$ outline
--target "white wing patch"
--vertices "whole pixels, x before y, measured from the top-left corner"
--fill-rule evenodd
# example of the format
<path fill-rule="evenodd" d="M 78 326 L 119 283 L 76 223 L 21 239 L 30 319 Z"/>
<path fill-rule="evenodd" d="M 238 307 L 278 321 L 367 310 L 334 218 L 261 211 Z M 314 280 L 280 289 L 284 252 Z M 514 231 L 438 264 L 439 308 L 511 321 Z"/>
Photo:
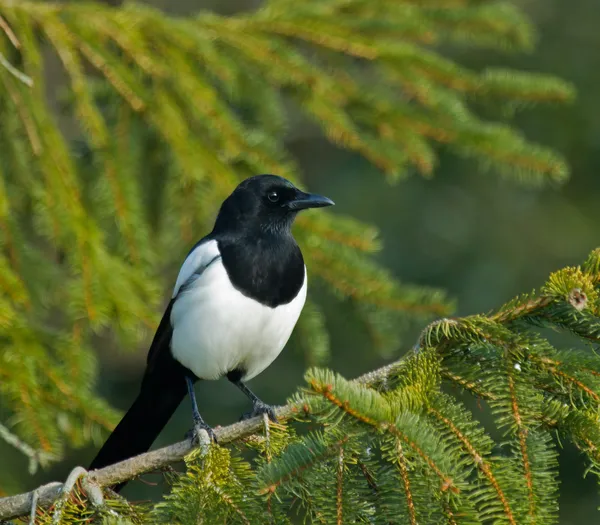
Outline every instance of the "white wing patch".
<path fill-rule="evenodd" d="M 214 258 L 220 256 L 217 241 L 213 240 L 212 240 L 199 244 L 188 256 L 183 263 L 179 272 L 173 292 L 172 297 L 173 299 L 179 292 L 181 287 L 197 272 L 208 265 Z"/>

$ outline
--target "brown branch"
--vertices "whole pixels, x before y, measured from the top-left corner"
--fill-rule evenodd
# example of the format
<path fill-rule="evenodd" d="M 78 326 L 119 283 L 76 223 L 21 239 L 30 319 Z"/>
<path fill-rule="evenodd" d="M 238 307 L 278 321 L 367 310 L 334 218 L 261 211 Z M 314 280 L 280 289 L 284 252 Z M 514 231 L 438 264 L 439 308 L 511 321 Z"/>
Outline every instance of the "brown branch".
<path fill-rule="evenodd" d="M 339 451 L 348 440 L 347 436 L 325 449 L 325 450 L 318 454 L 313 453 L 313 456 L 310 462 L 305 463 L 297 467 L 282 477 L 276 480 L 272 483 L 258 490 L 260 495 L 272 495 L 277 489 L 280 486 L 285 482 L 295 477 L 297 477 L 307 469 L 312 466 L 320 460 L 323 460 Z"/>
<path fill-rule="evenodd" d="M 336 496 L 337 514 L 336 513 L 337 518 L 336 525 L 343 525 L 343 484 L 344 462 L 344 448 L 340 446 L 339 453 L 338 461 L 337 480 L 337 492 Z"/>
<path fill-rule="evenodd" d="M 408 475 L 408 470 L 400 441 L 399 439 L 396 444 L 398 459 L 398 467 L 402 478 L 406 496 L 410 523 L 412 525 L 417 525 L 417 523 L 415 507 L 410 486 L 410 481 Z"/>
<path fill-rule="evenodd" d="M 529 514 L 533 522 L 535 518 L 535 500 L 533 484 L 533 478 L 527 445 L 527 437 L 528 431 L 523 423 L 517 399 L 515 382 L 512 375 L 511 364 L 509 361 L 507 378 L 511 400 L 511 406 L 513 415 L 517 428 L 517 436 L 519 440 L 520 449 L 522 457 L 524 473 L 526 480 L 528 490 L 529 504 Z"/>
<path fill-rule="evenodd" d="M 320 393 L 326 399 L 354 418 L 364 423 L 386 431 L 403 441 L 419 455 L 423 460 L 442 481 L 442 492 L 449 489 L 458 494 L 460 491 L 454 484 L 452 479 L 441 470 L 430 456 L 394 424 L 387 422 L 380 422 L 366 415 L 351 407 L 348 401 L 338 398 L 334 393 L 331 385 L 322 385 L 312 379 L 311 385 L 315 392 Z"/>
<path fill-rule="evenodd" d="M 507 310 L 502 309 L 497 313 L 491 316 L 491 319 L 499 323 L 507 323 L 526 316 L 534 315 L 552 303 L 554 299 L 552 297 L 542 296 L 530 300 L 523 304 L 511 309 Z"/>
<path fill-rule="evenodd" d="M 454 373 L 448 368 L 442 368 L 441 373 L 442 377 L 447 379 L 455 383 L 463 389 L 468 391 L 472 394 L 477 398 L 488 400 L 493 400 L 498 399 L 496 395 L 490 392 L 485 391 L 481 389 L 479 385 L 469 380 Z"/>
<path fill-rule="evenodd" d="M 124 481 L 129 481 L 147 472 L 163 469 L 171 464 L 182 460 L 193 448 L 191 442 L 187 440 L 163 448 L 142 454 L 110 466 L 89 473 L 89 481 L 98 487 L 109 487 Z M 28 515 L 35 500 L 40 507 L 51 505 L 61 494 L 63 483 L 54 482 L 42 486 L 30 492 L 8 497 L 0 498 L 0 521 Z M 259 417 L 244 421 L 214 430 L 220 444 L 232 443 L 256 433 L 261 430 L 264 421 Z M 510 322 L 522 316 L 534 315 L 547 306 L 549 299 L 544 297 L 533 300 L 509 312 L 502 312 L 490 317 L 494 321 L 502 324 Z M 354 380 L 356 383 L 374 386 L 384 383 L 401 365 L 406 358 L 413 355 L 409 353 L 403 358 L 388 365 L 365 374 Z M 518 435 L 522 448 L 528 485 L 531 485 L 529 466 L 525 442 L 526 430 L 522 425 L 518 408 L 513 402 L 513 415 L 520 429 Z M 276 409 L 277 417 L 281 420 L 288 420 L 304 409 L 300 405 L 286 405 Z M 436 473 L 444 479 L 446 488 L 455 489 L 450 481 L 438 469 Z M 509 385 L 513 401 L 515 401 L 514 384 L 509 374 Z M 468 389 L 469 384 L 461 384 L 460 378 L 449 376 L 455 382 Z M 532 500 L 529 505 L 531 514 L 536 509 Z M 532 495 L 532 486 L 529 486 L 530 499 Z M 409 447 L 415 445 L 408 442 Z"/>
<path fill-rule="evenodd" d="M 516 525 L 516 521 L 512 512 L 508 501 L 497 480 L 492 471 L 491 466 L 475 448 L 467 436 L 454 425 L 451 420 L 446 417 L 440 412 L 432 407 L 429 407 L 427 411 L 435 417 L 450 429 L 453 434 L 460 440 L 465 450 L 472 456 L 477 467 L 485 476 L 494 489 L 498 496 L 498 498 L 501 502 L 506 516 L 511 525 Z"/>
<path fill-rule="evenodd" d="M 20 49 L 21 45 L 18 39 L 10 26 L 6 20 L 0 15 L 0 28 L 4 32 L 15 48 Z"/>
<path fill-rule="evenodd" d="M 600 402 L 600 395 L 599 395 L 577 378 L 558 368 L 564 364 L 557 360 L 544 357 L 539 358 L 535 357 L 534 359 L 544 365 L 549 365 L 546 369 L 549 373 L 554 374 L 569 383 L 574 385 L 597 402 Z M 591 369 L 581 367 L 580 370 L 590 373 L 593 375 L 600 375 L 599 373 Z"/>
<path fill-rule="evenodd" d="M 194 448 L 188 439 L 159 449 L 142 454 L 89 473 L 89 478 L 95 486 L 108 487 L 124 481 L 128 481 L 148 472 L 162 469 L 171 464 L 180 461 Z M 35 493 L 37 495 L 37 506 L 42 507 L 52 505 L 60 495 L 63 483 L 53 482 L 39 487 L 33 491 L 9 497 L 0 498 L 0 521 L 29 515 Z M 227 426 L 214 429 L 217 439 L 221 445 L 231 443 L 258 432 L 263 428 L 263 420 L 261 416 Z M 380 383 L 392 374 L 403 360 L 403 359 L 363 375 L 354 380 L 358 383 L 370 385 Z M 287 405 L 276 408 L 276 412 L 278 420 L 285 420 L 289 419 L 302 410 L 302 406 Z"/>

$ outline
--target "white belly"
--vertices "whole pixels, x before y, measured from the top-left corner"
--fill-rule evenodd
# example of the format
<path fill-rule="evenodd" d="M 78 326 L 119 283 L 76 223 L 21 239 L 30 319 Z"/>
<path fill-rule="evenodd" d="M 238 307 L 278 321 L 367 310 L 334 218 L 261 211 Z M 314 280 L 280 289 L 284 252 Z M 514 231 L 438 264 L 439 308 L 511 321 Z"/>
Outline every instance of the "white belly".
<path fill-rule="evenodd" d="M 237 368 L 246 372 L 242 379 L 247 380 L 257 375 L 273 362 L 287 342 L 298 319 L 305 301 L 307 286 L 306 271 L 303 285 L 297 297 L 290 303 L 273 308 L 261 304 L 243 295 L 232 286 L 222 263 L 219 259 L 211 264 L 191 286 L 180 294 L 174 304 L 171 315 L 173 330 L 171 349 L 174 357 L 201 379 L 217 379 Z"/>

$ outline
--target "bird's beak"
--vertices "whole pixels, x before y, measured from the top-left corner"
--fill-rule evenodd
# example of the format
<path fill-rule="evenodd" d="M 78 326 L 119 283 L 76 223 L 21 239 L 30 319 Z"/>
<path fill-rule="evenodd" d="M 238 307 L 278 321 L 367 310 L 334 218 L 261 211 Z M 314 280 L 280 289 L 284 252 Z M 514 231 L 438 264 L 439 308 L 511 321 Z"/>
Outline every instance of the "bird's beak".
<path fill-rule="evenodd" d="M 291 210 L 298 210 L 323 207 L 334 205 L 334 202 L 328 198 L 320 195 L 307 193 L 300 191 L 298 191 L 295 198 L 283 205 Z"/>

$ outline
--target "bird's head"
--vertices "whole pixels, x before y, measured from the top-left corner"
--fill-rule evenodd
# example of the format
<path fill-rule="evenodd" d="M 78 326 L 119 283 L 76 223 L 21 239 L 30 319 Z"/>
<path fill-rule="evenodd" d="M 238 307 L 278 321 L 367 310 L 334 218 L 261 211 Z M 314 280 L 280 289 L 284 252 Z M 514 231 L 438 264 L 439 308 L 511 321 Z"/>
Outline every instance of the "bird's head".
<path fill-rule="evenodd" d="M 247 179 L 240 183 L 222 205 L 215 226 L 215 230 L 223 232 L 244 229 L 278 233 L 288 232 L 297 213 L 304 209 L 323 207 L 334 205 L 333 201 L 326 197 L 301 191 L 286 179 L 273 175 L 259 175 Z"/>

